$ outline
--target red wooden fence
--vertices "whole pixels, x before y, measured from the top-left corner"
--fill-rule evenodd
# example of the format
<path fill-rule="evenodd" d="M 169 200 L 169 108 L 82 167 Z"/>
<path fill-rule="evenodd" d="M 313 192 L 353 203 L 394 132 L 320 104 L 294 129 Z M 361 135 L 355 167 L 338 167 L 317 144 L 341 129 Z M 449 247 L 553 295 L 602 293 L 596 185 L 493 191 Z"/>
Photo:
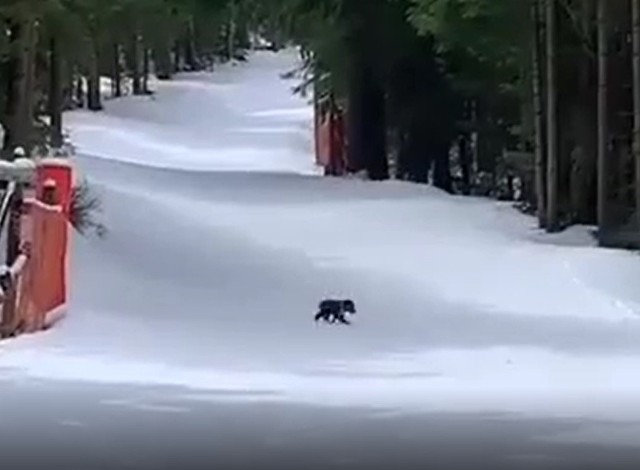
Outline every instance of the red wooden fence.
<path fill-rule="evenodd" d="M 3 293 L 0 332 L 3 337 L 13 336 L 26 332 L 33 332 L 48 328 L 65 314 L 68 298 L 69 250 L 70 234 L 69 213 L 71 206 L 72 182 L 72 170 L 67 160 L 53 159 L 42 159 L 36 166 L 33 181 L 35 185 L 35 197 L 22 199 L 19 212 L 19 232 L 20 252 L 16 260 L 6 260 L 11 263 L 9 287 Z"/>

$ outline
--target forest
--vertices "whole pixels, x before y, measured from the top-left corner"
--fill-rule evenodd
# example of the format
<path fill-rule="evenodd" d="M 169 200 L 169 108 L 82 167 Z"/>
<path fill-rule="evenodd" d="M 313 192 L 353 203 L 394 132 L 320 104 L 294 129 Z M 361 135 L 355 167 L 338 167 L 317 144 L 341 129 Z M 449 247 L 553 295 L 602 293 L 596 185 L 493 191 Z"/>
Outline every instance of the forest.
<path fill-rule="evenodd" d="M 575 224 L 595 226 L 597 239 L 602 246 L 640 248 L 640 0 L 95 0 L 0 0 L 0 13 L 6 32 L 0 40 L 0 119 L 4 132 L 3 157 L 10 160 L 17 145 L 31 153 L 64 145 L 63 111 L 80 108 L 98 112 L 102 109 L 101 77 L 109 77 L 110 97 L 152 94 L 148 79 L 171 80 L 176 73 L 215 69 L 217 62 L 245 59 L 255 33 L 267 39 L 274 50 L 293 44 L 301 47 L 302 69 L 295 71 L 305 78 L 296 91 L 346 113 L 349 171 L 364 173 L 371 180 L 399 179 L 434 186 L 453 194 L 491 197 L 516 204 L 521 210 L 537 217 L 539 228 L 555 233 Z"/>

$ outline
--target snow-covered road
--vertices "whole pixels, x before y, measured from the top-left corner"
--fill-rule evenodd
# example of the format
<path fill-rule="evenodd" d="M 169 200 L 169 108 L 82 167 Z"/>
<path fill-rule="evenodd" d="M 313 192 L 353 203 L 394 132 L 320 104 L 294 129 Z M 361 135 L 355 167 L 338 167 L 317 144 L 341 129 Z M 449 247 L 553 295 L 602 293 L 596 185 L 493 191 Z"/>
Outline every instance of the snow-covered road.
<path fill-rule="evenodd" d="M 474 468 L 606 468 L 613 461 L 631 465 L 640 462 L 640 259 L 631 254 L 589 247 L 581 230 L 551 238 L 536 233 L 529 219 L 490 201 L 448 197 L 429 187 L 319 178 L 313 165 L 310 106 L 288 93 L 293 84 L 278 77 L 295 63 L 294 51 L 279 54 L 259 53 L 248 63 L 158 84 L 157 96 L 108 102 L 105 114 L 74 112 L 65 117 L 79 153 L 77 165 L 103 199 L 107 239 L 75 239 L 73 258 L 73 299 L 69 318 L 55 331 L 0 344 L 0 451 L 31 468 L 44 454 L 26 460 L 22 449 L 44 447 L 50 462 L 101 461 L 105 468 L 184 467 L 199 459 L 244 468 L 319 466 L 323 468 L 388 468 L 400 462 L 466 464 Z M 314 325 L 312 315 L 319 299 L 328 296 L 352 296 L 360 309 L 350 328 Z"/>

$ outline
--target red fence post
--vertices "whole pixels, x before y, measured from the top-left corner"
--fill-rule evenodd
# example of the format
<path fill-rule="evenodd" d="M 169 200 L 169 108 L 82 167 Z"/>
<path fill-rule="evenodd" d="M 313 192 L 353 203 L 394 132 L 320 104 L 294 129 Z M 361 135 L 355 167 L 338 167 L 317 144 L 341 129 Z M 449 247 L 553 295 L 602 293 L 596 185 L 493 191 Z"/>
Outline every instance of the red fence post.
<path fill-rule="evenodd" d="M 72 180 L 72 168 L 68 160 L 63 158 L 43 158 L 38 163 L 36 167 L 36 198 L 43 202 L 47 188 L 51 183 L 55 184 L 58 203 L 62 208 L 63 213 L 68 219 L 70 214 L 73 181 Z"/>
<path fill-rule="evenodd" d="M 50 207 L 54 205 L 60 208 L 62 214 L 57 214 L 53 211 L 40 207 L 36 210 L 40 224 L 36 224 L 39 228 L 41 264 L 35 276 L 41 281 L 34 288 L 36 297 L 42 299 L 39 306 L 43 311 L 38 312 L 38 328 L 47 327 L 57 320 L 62 309 L 66 308 L 66 304 L 68 300 L 70 243 L 69 225 L 73 187 L 73 176 L 72 167 L 68 160 L 63 158 L 44 158 L 36 165 L 36 199 Z M 50 198 L 54 187 L 55 203 L 51 204 Z"/>

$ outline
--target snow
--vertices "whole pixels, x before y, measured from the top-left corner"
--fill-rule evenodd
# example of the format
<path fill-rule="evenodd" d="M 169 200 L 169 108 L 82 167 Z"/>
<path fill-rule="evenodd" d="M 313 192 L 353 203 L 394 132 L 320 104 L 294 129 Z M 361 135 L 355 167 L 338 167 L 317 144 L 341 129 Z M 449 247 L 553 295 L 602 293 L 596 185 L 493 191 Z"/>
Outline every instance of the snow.
<path fill-rule="evenodd" d="M 74 239 L 72 298 L 66 320 L 52 331 L 0 344 L 0 380 L 12 385 L 0 388 L 0 402 L 41 412 L 20 428 L 25 432 L 56 429 L 64 447 L 73 445 L 77 430 L 96 429 L 115 434 L 134 426 L 136 438 L 170 425 L 193 432 L 200 425 L 215 433 L 213 422 L 198 421 L 225 411 L 225 424 L 247 435 L 272 423 L 278 431 L 261 437 L 291 449 L 305 440 L 298 428 L 278 428 L 288 422 L 315 423 L 333 436 L 348 433 L 341 420 L 353 417 L 354 434 L 374 432 L 368 420 L 382 419 L 393 443 L 396 435 L 423 435 L 424 445 L 406 436 L 405 445 L 417 452 L 440 442 L 429 433 L 429 423 L 462 419 L 447 440 L 460 439 L 470 429 L 476 430 L 469 442 L 485 434 L 500 457 L 535 462 L 562 454 L 561 443 L 640 448 L 636 439 L 640 418 L 640 289 L 640 261 L 634 253 L 595 248 L 583 227 L 553 237 L 537 231 L 532 220 L 505 205 L 486 200 L 449 196 L 429 187 L 400 183 L 321 178 L 313 164 L 311 109 L 306 101 L 289 93 L 295 82 L 279 78 L 295 64 L 295 52 L 255 52 L 249 63 L 181 76 L 170 82 L 152 82 L 156 95 L 107 101 L 105 113 L 73 112 L 64 117 L 78 153 L 77 166 L 103 199 L 106 239 Z M 314 309 L 322 297 L 352 297 L 359 309 L 350 327 L 313 324 Z M 349 446 L 335 450 L 361 464 L 368 459 Z M 275 424 L 264 414 L 276 408 L 282 420 Z M 107 424 L 107 415 L 118 408 L 128 411 Z M 0 423 L 0 436 L 10 428 L 11 415 Z M 44 411 L 32 404 L 45 398 L 52 408 Z M 138 430 L 135 419 L 147 424 Z M 546 441 L 542 449 L 531 442 Z"/>
<path fill-rule="evenodd" d="M 288 91 L 298 83 L 293 81 L 283 82 L 279 75 L 292 67 L 291 57 L 269 57 L 262 55 L 250 69 L 245 66 L 221 68 L 213 75 L 207 72 L 189 74 L 174 82 L 151 81 L 150 86 L 157 93 L 150 97 L 144 96 L 105 102 L 108 112 L 104 114 L 72 113 L 66 117 L 73 142 L 79 152 L 93 154 L 111 159 L 178 169 L 230 171 L 293 171 L 314 174 L 318 172 L 308 155 L 313 145 L 311 130 L 312 108 Z M 272 94 L 273 88 L 280 89 L 279 93 Z"/>

